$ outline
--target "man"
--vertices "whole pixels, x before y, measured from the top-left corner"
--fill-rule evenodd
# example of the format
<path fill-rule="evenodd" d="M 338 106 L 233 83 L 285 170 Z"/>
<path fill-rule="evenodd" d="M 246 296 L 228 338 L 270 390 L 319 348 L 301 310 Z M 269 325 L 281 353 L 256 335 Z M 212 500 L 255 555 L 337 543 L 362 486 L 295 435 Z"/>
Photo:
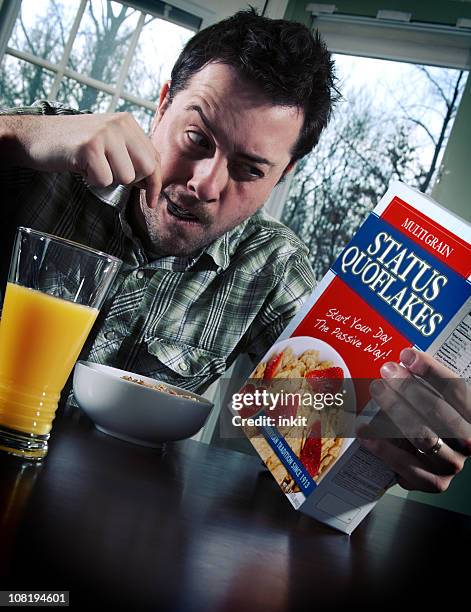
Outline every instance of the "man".
<path fill-rule="evenodd" d="M 313 148 L 329 118 L 335 91 L 330 55 L 321 41 L 300 24 L 265 19 L 248 10 L 198 33 L 184 48 L 172 72 L 171 82 L 163 86 L 149 138 L 128 114 L 97 115 L 79 114 L 44 103 L 1 117 L 0 132 L 3 163 L 12 169 L 3 173 L 3 191 L 9 217 L 2 226 L 3 261 L 7 260 L 13 233 L 19 224 L 67 237 L 122 258 L 124 267 L 84 349 L 87 358 L 158 378 L 201 393 L 244 351 L 257 359 L 270 347 L 309 294 L 314 282 L 305 247 L 289 230 L 260 211 L 274 186 L 292 170 L 294 163 Z M 444 490 L 471 450 L 471 435 L 451 448 L 447 444 L 438 454 L 417 456 L 412 442 L 404 449 L 383 440 L 371 448 L 390 463 L 404 487 Z M 412 367 L 386 370 L 384 374 L 410 382 L 411 372 L 430 377 L 432 384 L 451 374 L 433 359 L 414 353 Z M 402 394 L 387 384 L 382 403 L 406 412 L 410 409 Z M 461 399 L 450 398 L 450 410 L 469 425 L 469 408 Z M 436 436 L 431 430 L 421 442 L 426 453 L 436 445 Z M 406 394 L 415 388 L 413 383 L 404 386 Z"/>

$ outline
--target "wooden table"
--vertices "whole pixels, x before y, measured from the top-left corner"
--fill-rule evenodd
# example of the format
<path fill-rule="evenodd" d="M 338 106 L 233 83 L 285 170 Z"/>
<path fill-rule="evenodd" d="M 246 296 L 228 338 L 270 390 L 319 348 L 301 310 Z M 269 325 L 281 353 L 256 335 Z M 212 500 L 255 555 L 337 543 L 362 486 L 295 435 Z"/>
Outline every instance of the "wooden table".
<path fill-rule="evenodd" d="M 420 598 L 421 610 L 439 610 L 442 598 L 449 606 L 461 596 L 468 602 L 471 591 L 469 564 L 458 559 L 469 554 L 471 539 L 471 518 L 386 495 L 350 538 L 294 511 L 256 458 L 190 441 L 171 444 L 165 455 L 106 436 L 96 430 L 80 411 L 71 411 L 55 420 L 49 455 L 42 465 L 34 466 L 4 455 L 0 456 L 0 589 L 5 590 L 69 590 L 71 606 L 83 609 L 85 603 L 134 609 L 219 612 L 272 611 L 341 607 L 340 605 L 396 604 L 403 607 L 411 594 Z"/>

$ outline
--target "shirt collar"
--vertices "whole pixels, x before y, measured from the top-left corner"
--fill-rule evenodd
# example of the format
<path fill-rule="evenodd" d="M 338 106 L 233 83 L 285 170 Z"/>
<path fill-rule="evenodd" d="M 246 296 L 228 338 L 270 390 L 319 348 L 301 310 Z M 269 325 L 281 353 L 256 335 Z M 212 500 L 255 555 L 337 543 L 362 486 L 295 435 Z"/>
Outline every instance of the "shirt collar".
<path fill-rule="evenodd" d="M 241 237 L 247 225 L 252 221 L 250 217 L 231 230 L 227 232 L 213 242 L 204 249 L 203 253 L 212 258 L 217 267 L 220 272 L 224 271 L 229 265 L 232 257 L 236 250 L 240 242 Z"/>
<path fill-rule="evenodd" d="M 176 257 L 172 257 L 173 263 L 172 268 L 184 271 L 192 268 L 205 256 L 210 257 L 216 266 L 218 273 L 226 270 L 230 263 L 231 258 L 240 243 L 241 237 L 248 224 L 250 224 L 255 216 L 260 213 L 256 212 L 255 214 L 221 236 L 206 247 L 199 253 L 191 257 L 180 258 Z M 125 217 L 125 212 L 133 186 L 123 185 L 101 188 L 89 184 L 84 180 L 88 189 L 101 201 L 116 208 L 119 212 L 119 216 L 123 232 L 134 241 L 140 242 L 133 232 Z M 167 257 L 163 259 L 171 259 Z"/>

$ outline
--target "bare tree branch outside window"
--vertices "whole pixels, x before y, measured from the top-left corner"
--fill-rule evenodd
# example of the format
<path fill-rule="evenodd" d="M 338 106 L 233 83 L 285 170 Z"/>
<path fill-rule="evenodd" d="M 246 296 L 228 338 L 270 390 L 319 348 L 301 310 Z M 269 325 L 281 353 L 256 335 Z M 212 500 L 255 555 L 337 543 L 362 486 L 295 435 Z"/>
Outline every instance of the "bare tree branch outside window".
<path fill-rule="evenodd" d="M 40 59 L 59 67 L 81 0 L 24 0 L 8 45 L 9 49 L 0 64 L 0 106 L 7 107 L 29 105 L 39 99 L 49 99 L 55 73 L 29 57 Z M 126 4 L 104 0 L 87 0 L 67 62 L 67 69 L 110 87 L 115 87 L 126 59 L 130 43 L 143 12 Z M 138 98 L 138 103 L 120 97 L 115 110 L 132 112 L 145 130 L 149 128 L 160 89 L 181 49 L 194 32 L 145 12 L 137 44 L 126 76 L 123 93 L 119 88 L 117 95 Z M 66 74 L 61 79 L 54 99 L 76 109 L 97 112 L 108 112 L 114 96 L 110 92 Z M 29 58 L 23 58 L 20 54 L 27 54 Z M 16 55 L 13 50 L 19 51 L 20 56 Z"/>
<path fill-rule="evenodd" d="M 391 179 L 397 178 L 427 193 L 433 186 L 466 80 L 464 71 L 405 65 L 402 72 L 396 70 L 394 80 L 385 86 L 377 75 L 387 77 L 397 63 L 363 58 L 350 58 L 342 87 L 344 98 L 315 151 L 298 163 L 290 192 L 281 219 L 296 232 L 310 249 L 312 263 L 317 276 L 321 277 L 386 189 Z M 80 3 L 80 0 L 23 0 L 20 13 L 0 68 L 0 106 L 31 105 L 35 100 L 49 97 L 55 73 L 42 65 L 15 55 L 13 50 L 59 65 Z M 112 87 L 116 84 L 141 12 L 127 5 L 107 0 L 88 0 L 66 65 L 69 69 Z M 115 110 L 132 112 L 145 130 L 149 129 L 160 89 L 181 49 L 194 32 L 146 13 L 122 90 L 115 95 L 117 102 Z M 64 74 L 54 97 L 61 102 L 78 109 L 107 112 L 112 103 L 113 94 Z M 381 62 L 375 76 L 363 68 L 352 72 L 352 67 L 362 62 Z M 345 57 L 337 56 L 336 61 L 341 64 Z M 383 95 L 378 95 L 383 84 Z"/>
<path fill-rule="evenodd" d="M 376 204 L 392 179 L 399 179 L 424 192 L 429 192 L 433 186 L 466 80 L 466 75 L 463 71 L 404 65 L 403 77 L 388 85 L 383 96 L 378 96 L 373 82 L 368 90 L 358 83 L 359 79 L 345 77 L 342 88 L 344 99 L 337 109 L 317 148 L 297 165 L 289 195 L 283 211 L 282 220 L 300 237 L 310 250 L 311 263 L 318 278 L 323 276 L 338 254 L 351 238 L 368 213 Z M 389 62 L 383 61 L 384 67 L 381 72 L 387 76 Z"/>

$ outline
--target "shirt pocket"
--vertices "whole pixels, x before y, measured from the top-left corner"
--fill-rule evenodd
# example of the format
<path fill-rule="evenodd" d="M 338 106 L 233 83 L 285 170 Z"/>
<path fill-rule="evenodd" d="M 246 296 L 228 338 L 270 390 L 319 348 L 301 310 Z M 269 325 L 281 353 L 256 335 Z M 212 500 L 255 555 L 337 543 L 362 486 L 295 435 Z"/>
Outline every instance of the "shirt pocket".
<path fill-rule="evenodd" d="M 206 350 L 181 343 L 171 342 L 158 338 L 147 342 L 148 353 L 158 361 L 158 368 L 152 375 L 156 378 L 195 392 L 202 392 L 227 369 L 225 359 Z"/>

